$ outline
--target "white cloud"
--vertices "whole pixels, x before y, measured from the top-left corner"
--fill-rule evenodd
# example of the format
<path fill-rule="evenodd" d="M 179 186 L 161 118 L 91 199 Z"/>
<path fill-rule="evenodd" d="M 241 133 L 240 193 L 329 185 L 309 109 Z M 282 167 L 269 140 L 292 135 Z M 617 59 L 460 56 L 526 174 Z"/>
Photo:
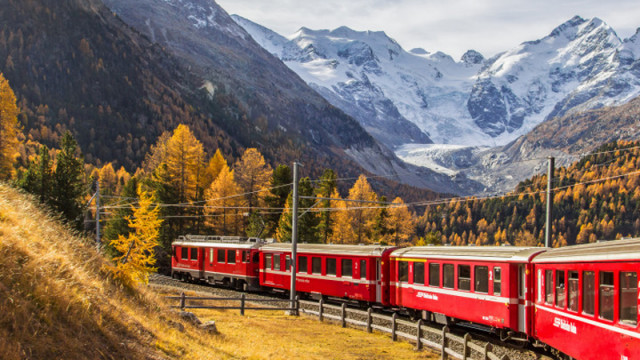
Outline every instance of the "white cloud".
<path fill-rule="evenodd" d="M 406 49 L 421 47 L 429 51 L 443 51 L 458 59 L 467 49 L 476 49 L 488 57 L 509 49 L 525 41 L 539 39 L 549 34 L 555 27 L 577 15 L 587 18 L 598 17 L 608 23 L 623 38 L 631 36 L 640 25 L 640 7 L 637 0 L 561 0 L 526 0 L 333 0 L 313 1 L 285 0 L 216 0 L 229 13 L 240 15 L 286 36 L 303 26 L 313 29 L 332 29 L 345 25 L 356 30 L 382 30 L 397 41 Z"/>

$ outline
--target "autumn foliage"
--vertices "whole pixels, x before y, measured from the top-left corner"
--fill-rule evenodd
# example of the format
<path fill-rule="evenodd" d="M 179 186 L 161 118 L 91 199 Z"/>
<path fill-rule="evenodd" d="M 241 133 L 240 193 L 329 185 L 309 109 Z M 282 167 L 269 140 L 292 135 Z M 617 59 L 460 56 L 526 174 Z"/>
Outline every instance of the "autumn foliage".
<path fill-rule="evenodd" d="M 601 239 L 609 240 L 640 235 L 640 142 L 619 141 L 605 145 L 571 166 L 557 169 L 553 181 L 554 192 L 552 234 L 552 246 L 556 247 L 597 241 Z M 543 245 L 544 239 L 546 188 L 546 175 L 539 175 L 520 183 L 514 192 L 505 196 L 487 199 L 453 199 L 445 204 L 427 207 L 419 221 L 419 227 L 426 234 L 435 235 L 441 242 L 456 245 L 474 244 L 479 245 L 507 244 L 520 245 Z"/>

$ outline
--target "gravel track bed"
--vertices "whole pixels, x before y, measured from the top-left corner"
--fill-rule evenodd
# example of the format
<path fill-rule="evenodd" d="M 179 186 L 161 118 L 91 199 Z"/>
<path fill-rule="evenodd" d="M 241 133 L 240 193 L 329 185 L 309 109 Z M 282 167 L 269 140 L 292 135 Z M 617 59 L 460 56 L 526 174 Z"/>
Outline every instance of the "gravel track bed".
<path fill-rule="evenodd" d="M 471 333 L 474 344 L 484 347 L 487 342 L 493 344 L 493 352 L 500 357 L 506 355 L 512 360 L 548 360 L 552 358 L 530 350 L 524 350 L 501 344 L 499 340 L 458 327 L 453 327 L 450 332 L 461 337 L 467 332 Z M 164 275 L 152 274 L 149 280 L 150 285 L 156 287 L 167 287 L 200 293 L 206 296 L 223 297 L 239 297 L 242 293 L 234 290 L 212 286 L 206 284 L 186 283 Z M 416 322 L 404 316 L 398 316 L 397 331 L 413 335 L 416 334 Z M 423 330 L 422 337 L 436 343 L 441 343 L 442 325 L 429 323 L 423 325 L 423 329 L 428 327 L 436 330 L 439 334 L 434 334 L 429 331 Z M 385 319 L 374 316 L 372 320 L 373 325 L 391 328 L 391 312 L 374 309 L 373 313 L 382 314 L 390 319 Z M 366 323 L 367 319 L 366 310 L 347 307 L 348 318 Z M 278 299 L 279 294 L 268 294 L 246 293 L 246 301 L 257 300 L 271 300 Z M 278 302 L 262 303 L 256 302 L 252 306 L 284 308 L 289 306 L 288 298 Z M 300 305 L 301 314 L 305 314 L 305 310 L 318 312 L 318 304 L 312 305 L 302 301 Z M 323 313 L 328 315 L 341 316 L 341 309 L 324 307 Z M 463 347 L 455 342 L 449 340 L 449 347 L 454 349 L 457 353 L 462 353 Z M 471 359 L 484 359 L 479 353 L 471 350 Z M 366 329 L 366 327 L 348 324 L 346 326 Z M 306 315 L 317 319 L 318 315 L 306 313 Z M 324 319 L 340 324 L 340 320 Z M 401 340 L 414 342 L 403 337 L 397 336 Z M 413 326 L 408 326 L 402 322 L 411 322 Z"/>

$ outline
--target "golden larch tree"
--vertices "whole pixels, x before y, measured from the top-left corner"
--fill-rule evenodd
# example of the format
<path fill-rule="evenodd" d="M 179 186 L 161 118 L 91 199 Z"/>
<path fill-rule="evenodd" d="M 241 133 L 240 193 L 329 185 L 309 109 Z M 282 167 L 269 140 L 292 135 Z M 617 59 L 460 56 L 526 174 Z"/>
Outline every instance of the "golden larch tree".
<path fill-rule="evenodd" d="M 117 184 L 116 187 L 116 192 L 117 194 L 121 194 L 125 185 L 128 183 L 131 178 L 131 174 L 127 172 L 125 168 L 122 165 L 119 170 L 116 173 Z"/>
<path fill-rule="evenodd" d="M 197 140 L 187 125 L 180 124 L 174 131 L 172 135 L 168 140 L 166 149 L 167 149 L 165 161 L 172 185 L 177 191 L 179 200 L 184 202 L 198 199 L 198 190 L 202 185 L 204 178 L 204 152 L 202 144 Z"/>
<path fill-rule="evenodd" d="M 270 166 L 266 163 L 262 154 L 256 148 L 250 148 L 245 150 L 242 156 L 234 165 L 237 182 L 245 194 L 245 198 L 250 212 L 259 205 L 267 194 L 267 191 L 262 191 L 267 189 L 273 172 Z"/>
<path fill-rule="evenodd" d="M 16 102 L 16 97 L 8 82 L 0 72 L 0 179 L 5 180 L 11 179 L 15 173 L 14 164 L 19 154 L 18 149 L 20 144 L 18 137 L 20 130 L 17 118 L 19 111 Z"/>
<path fill-rule="evenodd" d="M 114 194 L 116 190 L 117 182 L 117 176 L 111 162 L 109 162 L 100 169 L 98 174 L 99 178 L 100 189 L 102 193 L 109 194 Z"/>
<path fill-rule="evenodd" d="M 219 147 L 209 161 L 207 167 L 205 171 L 205 188 L 208 188 L 212 182 L 216 179 L 224 166 L 228 166 L 227 162 L 221 152 Z"/>
<path fill-rule="evenodd" d="M 205 212 L 208 217 L 207 224 L 213 227 L 216 232 L 222 235 L 239 235 L 243 229 L 241 216 L 245 210 L 238 208 L 244 205 L 244 200 L 241 195 L 241 190 L 234 178 L 234 171 L 230 169 L 227 165 L 224 165 L 216 179 L 205 192 L 206 207 Z"/>
<path fill-rule="evenodd" d="M 372 202 L 377 201 L 377 195 L 372 189 L 365 176 L 361 174 L 354 186 L 350 189 L 348 199 L 350 200 L 365 201 L 361 203 L 353 202 L 348 203 L 346 207 L 350 209 L 352 227 L 355 234 L 355 243 L 369 243 L 373 240 L 371 238 L 375 224 L 375 220 L 379 210 L 375 206 Z"/>
<path fill-rule="evenodd" d="M 398 197 L 392 201 L 392 205 L 389 209 L 389 227 L 390 233 L 389 239 L 396 245 L 409 242 L 416 232 L 416 221 L 413 214 L 410 211 L 401 198 Z"/>
<path fill-rule="evenodd" d="M 348 209 L 345 201 L 330 200 L 330 210 L 335 212 L 334 219 L 332 226 L 332 230 L 329 237 L 329 242 L 336 244 L 352 244 L 356 243 L 356 234 L 354 233 L 351 221 L 352 215 Z M 340 199 L 340 195 L 335 188 L 330 198 L 336 199 Z"/>
<path fill-rule="evenodd" d="M 137 191 L 139 198 L 138 204 L 132 206 L 133 216 L 127 216 L 128 225 L 133 231 L 126 236 L 121 235 L 116 239 L 112 240 L 111 244 L 121 255 L 112 258 L 116 264 L 114 271 L 115 276 L 129 284 L 140 283 L 148 283 L 148 277 L 150 273 L 156 271 L 155 265 L 156 261 L 154 254 L 154 248 L 159 245 L 158 240 L 160 226 L 163 220 L 159 218 L 159 206 L 155 204 L 152 195 L 138 187 Z"/>

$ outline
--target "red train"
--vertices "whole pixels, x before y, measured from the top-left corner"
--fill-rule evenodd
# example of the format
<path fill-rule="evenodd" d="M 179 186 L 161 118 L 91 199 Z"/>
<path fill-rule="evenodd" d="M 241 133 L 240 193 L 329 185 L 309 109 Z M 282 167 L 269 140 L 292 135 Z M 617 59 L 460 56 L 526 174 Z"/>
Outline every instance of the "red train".
<path fill-rule="evenodd" d="M 640 238 L 552 249 L 511 247 L 417 247 L 401 248 L 373 245 L 318 245 L 302 244 L 298 246 L 296 288 L 301 294 L 326 296 L 353 300 L 421 314 L 426 319 L 439 322 L 467 322 L 493 329 L 503 338 L 530 342 L 539 346 L 549 346 L 561 353 L 577 359 L 608 359 L 623 360 L 640 359 L 640 331 L 638 319 L 640 304 L 638 273 L 640 269 Z M 288 290 L 290 285 L 291 245 L 270 243 L 257 239 L 218 237 L 186 236 L 173 243 L 172 273 L 173 277 L 226 284 L 247 290 Z"/>

